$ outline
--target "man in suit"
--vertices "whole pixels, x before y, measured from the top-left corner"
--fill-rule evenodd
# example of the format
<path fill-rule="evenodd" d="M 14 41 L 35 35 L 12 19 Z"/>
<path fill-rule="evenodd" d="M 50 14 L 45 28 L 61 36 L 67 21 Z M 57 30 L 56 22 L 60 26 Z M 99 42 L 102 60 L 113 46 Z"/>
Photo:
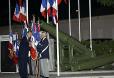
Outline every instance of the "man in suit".
<path fill-rule="evenodd" d="M 19 73 L 21 78 L 28 78 L 28 74 L 27 65 L 29 58 L 28 60 L 28 55 L 30 48 L 28 48 L 32 45 L 29 44 L 30 39 L 32 35 L 32 32 L 29 30 L 27 33 L 27 35 L 23 37 L 20 43 L 19 50 L 19 55 L 18 53 L 19 59 L 18 58 L 19 68 Z"/>

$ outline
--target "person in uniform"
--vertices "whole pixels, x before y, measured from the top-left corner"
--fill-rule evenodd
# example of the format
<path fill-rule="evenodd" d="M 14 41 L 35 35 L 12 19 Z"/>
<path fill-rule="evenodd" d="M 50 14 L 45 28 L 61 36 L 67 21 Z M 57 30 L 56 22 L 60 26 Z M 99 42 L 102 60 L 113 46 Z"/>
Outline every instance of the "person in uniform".
<path fill-rule="evenodd" d="M 42 73 L 40 73 L 42 78 L 49 78 L 49 68 L 48 64 L 49 56 L 49 44 L 46 33 L 47 32 L 43 31 L 41 33 L 41 40 L 37 45 L 37 51 L 39 52 L 40 64 L 40 72 Z"/>
<path fill-rule="evenodd" d="M 19 50 L 18 58 L 19 72 L 21 78 L 28 78 L 28 74 L 27 65 L 29 58 L 28 60 L 28 55 L 30 48 L 28 48 L 32 45 L 29 44 L 30 39 L 32 35 L 32 32 L 29 30 L 27 33 L 27 35 L 23 37 L 20 43 Z"/>

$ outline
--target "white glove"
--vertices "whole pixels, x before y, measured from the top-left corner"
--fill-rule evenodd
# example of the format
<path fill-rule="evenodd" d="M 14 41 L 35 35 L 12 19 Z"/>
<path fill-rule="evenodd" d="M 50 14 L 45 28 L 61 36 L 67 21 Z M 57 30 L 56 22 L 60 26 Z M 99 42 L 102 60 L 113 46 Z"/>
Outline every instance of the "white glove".
<path fill-rule="evenodd" d="M 39 58 L 43 57 L 41 56 L 43 55 L 39 54 Z"/>
<path fill-rule="evenodd" d="M 35 46 L 37 46 L 39 42 L 37 41 L 35 41 Z"/>
<path fill-rule="evenodd" d="M 31 55 L 29 50 L 28 55 L 29 58 Z"/>

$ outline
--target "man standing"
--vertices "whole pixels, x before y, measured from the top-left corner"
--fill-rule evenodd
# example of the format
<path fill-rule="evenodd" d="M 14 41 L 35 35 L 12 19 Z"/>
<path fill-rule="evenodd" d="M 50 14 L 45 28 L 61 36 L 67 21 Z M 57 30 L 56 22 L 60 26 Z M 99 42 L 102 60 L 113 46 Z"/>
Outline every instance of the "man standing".
<path fill-rule="evenodd" d="M 32 35 L 32 32 L 29 30 L 27 33 L 27 35 L 23 37 L 20 43 L 19 50 L 19 56 L 18 54 L 19 58 L 18 61 L 19 59 L 18 63 L 19 61 L 19 73 L 21 78 L 28 78 L 28 72 L 27 67 L 28 59 L 28 55 L 30 48 L 29 50 L 30 45 L 29 42 Z"/>
<path fill-rule="evenodd" d="M 42 31 L 41 34 L 41 41 L 38 43 L 37 48 L 38 51 L 40 56 L 39 55 L 40 59 L 40 67 L 41 77 L 44 78 L 49 78 L 49 68 L 48 64 L 49 56 L 49 43 L 47 37 L 46 32 Z"/>

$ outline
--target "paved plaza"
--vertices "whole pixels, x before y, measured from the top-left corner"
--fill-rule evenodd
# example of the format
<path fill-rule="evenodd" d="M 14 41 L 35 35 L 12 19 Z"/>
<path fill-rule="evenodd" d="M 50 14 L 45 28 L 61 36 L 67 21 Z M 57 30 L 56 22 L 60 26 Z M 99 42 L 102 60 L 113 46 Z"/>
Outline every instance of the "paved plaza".
<path fill-rule="evenodd" d="M 50 72 L 50 77 L 48 78 L 114 78 L 114 71 L 89 71 L 83 72 L 84 71 L 80 72 L 60 72 L 60 76 L 57 76 L 57 72 Z M 20 78 L 18 73 L 0 73 L 0 78 Z M 31 76 L 30 74 L 29 78 L 37 78 L 35 76 Z"/>

